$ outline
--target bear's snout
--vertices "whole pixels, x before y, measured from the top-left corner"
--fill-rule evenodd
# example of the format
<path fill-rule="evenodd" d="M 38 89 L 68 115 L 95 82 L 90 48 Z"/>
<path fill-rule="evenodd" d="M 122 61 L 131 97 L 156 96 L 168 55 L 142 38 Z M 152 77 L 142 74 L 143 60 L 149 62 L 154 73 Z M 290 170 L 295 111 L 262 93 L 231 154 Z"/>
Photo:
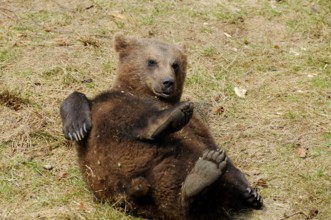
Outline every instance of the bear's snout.
<path fill-rule="evenodd" d="M 174 79 L 169 78 L 165 78 L 167 79 L 162 80 L 162 93 L 169 95 L 173 93 L 175 88 L 175 83 Z"/>
<path fill-rule="evenodd" d="M 162 86 L 163 84 L 164 89 L 168 89 L 172 88 L 174 84 L 174 80 L 172 79 L 166 79 L 162 81 Z"/>

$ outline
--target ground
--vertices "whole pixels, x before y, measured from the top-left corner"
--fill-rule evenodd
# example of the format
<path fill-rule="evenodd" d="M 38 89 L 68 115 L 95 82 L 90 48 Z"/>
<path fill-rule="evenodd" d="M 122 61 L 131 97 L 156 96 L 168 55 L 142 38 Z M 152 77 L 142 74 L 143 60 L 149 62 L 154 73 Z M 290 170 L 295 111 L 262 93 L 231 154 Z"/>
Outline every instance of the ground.
<path fill-rule="evenodd" d="M 1 0 L 0 8 L 0 219 L 136 219 L 113 209 L 111 205 L 95 203 L 79 172 L 74 146 L 63 138 L 59 113 L 59 106 L 62 100 L 75 89 L 91 97 L 110 87 L 114 79 L 117 57 L 112 47 L 113 34 L 119 31 L 138 37 L 151 37 L 171 42 L 186 42 L 189 59 L 188 75 L 183 100 L 190 100 L 196 103 L 196 110 L 202 113 L 218 143 L 226 149 L 228 154 L 245 173 L 264 198 L 267 209 L 253 212 L 251 219 L 329 219 L 331 215 L 331 62 L 331 2 L 327 0 L 206 0 L 156 1 L 56 0 Z M 235 87 L 246 89 L 248 94 L 243 98 L 238 97 L 234 91 Z"/>

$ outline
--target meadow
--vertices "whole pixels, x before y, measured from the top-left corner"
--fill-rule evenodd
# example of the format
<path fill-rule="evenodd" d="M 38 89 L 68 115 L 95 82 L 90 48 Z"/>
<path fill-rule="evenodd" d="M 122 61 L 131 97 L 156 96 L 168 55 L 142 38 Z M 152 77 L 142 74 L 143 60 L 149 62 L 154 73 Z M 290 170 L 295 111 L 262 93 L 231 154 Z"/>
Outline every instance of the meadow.
<path fill-rule="evenodd" d="M 64 139 L 62 132 L 59 107 L 64 98 L 74 91 L 80 91 L 91 97 L 109 88 L 114 80 L 117 64 L 117 55 L 112 47 L 114 34 L 119 31 L 131 36 L 142 38 L 154 38 L 173 43 L 182 42 L 186 44 L 189 64 L 183 99 L 194 101 L 197 110 L 208 124 L 219 145 L 227 150 L 228 154 L 263 196 L 266 208 L 238 218 L 279 220 L 288 219 L 331 219 L 331 0 L 325 0 L 150 0 L 111 1 L 103 0 L 0 0 L 0 219 L 138 219 L 113 208 L 111 204 L 95 203 L 80 174 L 74 144 Z M 238 97 L 235 88 L 248 90 L 244 97 Z"/>

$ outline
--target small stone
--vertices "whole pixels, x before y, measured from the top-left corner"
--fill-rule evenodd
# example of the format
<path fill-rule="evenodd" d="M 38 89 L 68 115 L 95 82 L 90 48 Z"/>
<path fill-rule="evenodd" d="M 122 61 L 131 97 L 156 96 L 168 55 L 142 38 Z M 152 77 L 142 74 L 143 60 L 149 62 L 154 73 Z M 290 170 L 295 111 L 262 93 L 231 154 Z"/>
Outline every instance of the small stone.
<path fill-rule="evenodd" d="M 51 170 L 55 167 L 49 164 L 47 164 L 42 167 L 47 170 Z"/>

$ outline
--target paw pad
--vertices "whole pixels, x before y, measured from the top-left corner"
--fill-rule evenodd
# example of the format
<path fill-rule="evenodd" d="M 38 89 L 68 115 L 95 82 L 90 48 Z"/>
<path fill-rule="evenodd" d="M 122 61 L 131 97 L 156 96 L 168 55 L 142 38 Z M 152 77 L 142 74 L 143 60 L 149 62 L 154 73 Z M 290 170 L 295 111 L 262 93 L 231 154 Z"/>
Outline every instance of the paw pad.
<path fill-rule="evenodd" d="M 192 197 L 198 194 L 218 180 L 223 173 L 227 163 L 227 158 L 225 152 L 222 150 L 216 151 L 212 150 L 208 150 L 203 153 L 202 157 L 198 160 L 193 168 L 187 177 L 183 185 L 183 198 L 184 200 L 190 197 Z"/>

